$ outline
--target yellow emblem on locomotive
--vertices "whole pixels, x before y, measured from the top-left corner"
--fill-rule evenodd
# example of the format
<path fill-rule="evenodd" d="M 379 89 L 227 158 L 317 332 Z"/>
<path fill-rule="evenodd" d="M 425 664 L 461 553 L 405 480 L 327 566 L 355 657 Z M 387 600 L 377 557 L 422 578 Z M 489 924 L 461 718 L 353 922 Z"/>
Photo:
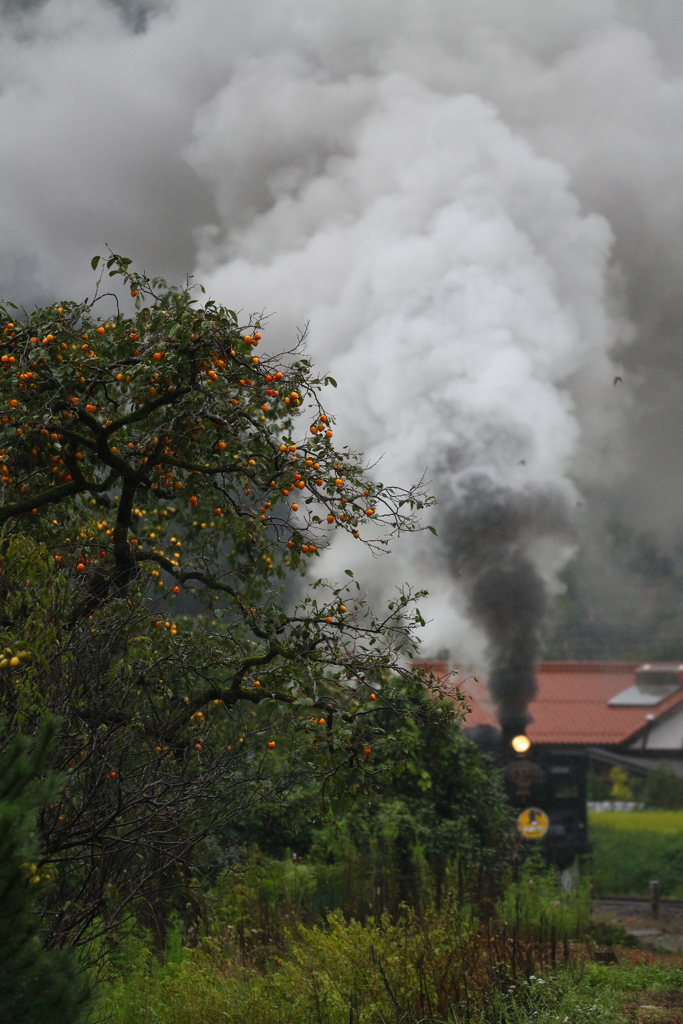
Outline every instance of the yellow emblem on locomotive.
<path fill-rule="evenodd" d="M 517 827 L 522 836 L 527 839 L 542 839 L 548 831 L 549 825 L 549 819 L 547 814 L 542 809 L 531 807 L 522 811 L 517 818 Z"/>

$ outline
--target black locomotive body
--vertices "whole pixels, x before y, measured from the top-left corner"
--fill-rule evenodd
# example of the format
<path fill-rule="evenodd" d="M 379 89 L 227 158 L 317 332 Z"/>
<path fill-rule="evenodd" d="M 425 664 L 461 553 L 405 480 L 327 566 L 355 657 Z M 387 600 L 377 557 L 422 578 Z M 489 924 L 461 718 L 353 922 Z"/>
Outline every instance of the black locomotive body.
<path fill-rule="evenodd" d="M 531 811 L 531 819 L 547 817 L 547 830 L 541 839 L 531 838 L 526 841 L 561 870 L 570 866 L 576 858 L 589 853 L 592 849 L 588 839 L 586 800 L 587 755 L 581 750 L 567 746 L 530 744 L 528 750 L 518 753 L 513 746 L 514 739 L 524 736 L 523 730 L 505 729 L 500 730 L 482 726 L 464 730 L 465 734 L 489 753 L 502 772 L 508 800 L 519 816 Z M 521 825 L 528 818 L 528 814 L 520 820 Z"/>
<path fill-rule="evenodd" d="M 525 755 L 515 755 L 501 763 L 508 798 L 513 807 L 521 813 L 527 808 L 537 808 L 545 812 L 549 821 L 547 833 L 541 840 L 528 840 L 539 844 L 546 858 L 560 869 L 568 868 L 576 857 L 589 853 L 591 848 L 588 839 L 586 804 L 586 786 L 587 758 L 585 754 L 572 751 L 566 748 L 551 747 L 533 748 Z"/>

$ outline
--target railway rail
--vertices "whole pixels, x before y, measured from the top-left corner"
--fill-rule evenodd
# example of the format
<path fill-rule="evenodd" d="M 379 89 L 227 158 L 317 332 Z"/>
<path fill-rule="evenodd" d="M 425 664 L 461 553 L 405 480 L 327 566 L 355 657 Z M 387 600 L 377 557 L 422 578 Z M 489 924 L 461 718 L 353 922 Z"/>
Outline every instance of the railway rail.
<path fill-rule="evenodd" d="M 642 908 L 647 906 L 651 906 L 651 899 L 647 897 L 617 896 L 610 897 L 602 897 L 594 899 L 594 906 L 600 908 L 611 903 L 620 906 L 631 904 Z M 683 899 L 660 898 L 658 904 L 660 909 L 665 908 L 677 909 L 683 912 Z"/>

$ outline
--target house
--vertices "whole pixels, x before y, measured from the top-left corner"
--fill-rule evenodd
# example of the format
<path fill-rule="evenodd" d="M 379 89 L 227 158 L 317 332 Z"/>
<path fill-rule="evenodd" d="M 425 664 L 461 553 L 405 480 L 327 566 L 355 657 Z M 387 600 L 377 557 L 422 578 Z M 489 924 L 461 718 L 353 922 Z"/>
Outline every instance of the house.
<path fill-rule="evenodd" d="M 683 663 L 569 662 L 541 662 L 537 670 L 538 695 L 528 708 L 530 719 L 526 732 L 535 747 L 583 749 L 591 761 L 623 765 L 640 775 L 663 764 L 683 776 Z M 492 731 L 498 728 L 496 712 L 483 676 L 460 671 L 453 682 L 463 693 L 470 708 L 464 728 L 474 738 L 497 735 Z M 438 676 L 446 678 L 453 666 L 443 661 L 416 663 L 421 667 L 428 667 Z"/>

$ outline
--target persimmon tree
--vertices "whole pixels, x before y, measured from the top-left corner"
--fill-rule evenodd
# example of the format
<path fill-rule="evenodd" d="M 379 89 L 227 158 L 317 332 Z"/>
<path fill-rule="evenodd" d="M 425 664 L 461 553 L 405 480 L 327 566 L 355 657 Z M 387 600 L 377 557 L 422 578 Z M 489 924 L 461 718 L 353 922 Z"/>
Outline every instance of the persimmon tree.
<path fill-rule="evenodd" d="M 94 300 L 64 302 L 27 314 L 6 303 L 0 336 L 0 599 L 3 605 L 0 698 L 12 731 L 35 732 L 46 711 L 62 715 L 61 739 L 52 761 L 69 782 L 61 798 L 41 816 L 44 848 L 59 877 L 49 906 L 50 942 L 84 943 L 115 925 L 127 910 L 192 874 L 192 852 L 257 800 L 273 799 L 306 776 L 325 777 L 327 795 L 348 787 L 349 775 L 370 781 L 401 759 L 374 761 L 373 751 L 392 742 L 391 720 L 454 717 L 433 679 L 407 669 L 421 616 L 409 589 L 398 593 L 383 615 L 372 614 L 350 572 L 342 585 L 311 578 L 294 608 L 281 597 L 286 575 L 307 570 L 339 530 L 379 552 L 400 532 L 420 529 L 418 513 L 431 500 L 420 490 L 384 486 L 369 477 L 359 456 L 334 442 L 334 422 L 321 405 L 321 390 L 335 381 L 315 375 L 299 340 L 290 352 L 257 356 L 265 329 L 256 317 L 241 326 L 234 311 L 196 297 L 196 288 L 175 289 L 131 271 L 129 260 L 113 255 L 92 265 L 101 272 Z M 116 295 L 101 292 L 102 271 L 123 280 L 136 308 L 120 311 Z M 177 614 L 189 592 L 193 615 Z M 116 314 L 98 317 L 102 302 Z"/>

